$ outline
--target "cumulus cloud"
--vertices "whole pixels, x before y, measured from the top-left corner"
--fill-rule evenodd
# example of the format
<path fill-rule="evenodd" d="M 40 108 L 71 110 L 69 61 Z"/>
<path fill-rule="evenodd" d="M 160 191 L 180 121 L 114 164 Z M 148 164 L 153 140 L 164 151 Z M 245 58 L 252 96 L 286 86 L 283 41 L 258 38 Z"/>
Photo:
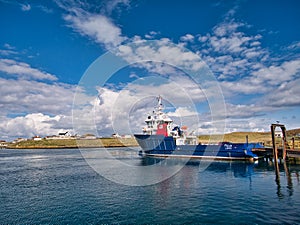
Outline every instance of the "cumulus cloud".
<path fill-rule="evenodd" d="M 61 117 L 60 115 L 52 116 L 47 115 L 40 113 L 32 113 L 25 116 L 21 116 L 13 118 L 7 118 L 0 123 L 0 133 L 2 137 L 7 136 L 11 138 L 15 138 L 20 137 L 29 138 L 37 135 L 42 136 L 53 135 L 57 135 L 61 131 L 66 129 L 58 129 L 52 126 L 50 122 L 55 122 L 59 121 Z"/>
<path fill-rule="evenodd" d="M 186 42 L 193 42 L 194 40 L 194 36 L 190 34 L 187 34 L 181 37 L 180 38 L 181 41 Z"/>
<path fill-rule="evenodd" d="M 174 74 L 174 68 L 183 68 L 194 72 L 206 67 L 206 64 L 200 59 L 198 55 L 186 49 L 174 44 L 167 38 L 164 38 L 159 40 L 153 41 L 147 41 L 143 40 L 127 45 L 121 45 L 115 50 L 115 54 L 125 60 L 129 63 L 134 63 L 139 62 L 142 67 L 145 68 L 151 72 L 155 72 L 163 75 L 168 74 Z"/>
<path fill-rule="evenodd" d="M 261 43 L 260 41 L 262 37 L 260 34 L 252 35 L 248 35 L 241 29 L 245 30 L 248 26 L 247 24 L 228 19 L 214 27 L 212 33 L 200 36 L 198 39 L 200 43 L 200 49 L 198 52 L 203 59 L 211 68 L 216 75 L 221 80 L 226 80 L 235 79 L 246 75 L 255 67 L 261 68 L 259 62 L 267 60 L 269 52 L 261 47 Z"/>
<path fill-rule="evenodd" d="M 21 10 L 24 11 L 30 11 L 31 9 L 31 8 L 30 4 L 21 4 Z"/>
<path fill-rule="evenodd" d="M 300 41 L 296 41 L 290 44 L 291 45 L 285 46 L 282 48 L 285 50 L 292 51 L 299 50 L 300 48 Z"/>
<path fill-rule="evenodd" d="M 4 137 L 9 136 L 10 138 L 14 137 L 30 137 L 34 135 L 43 135 L 56 134 L 61 129 L 68 129 L 72 128 L 71 123 L 72 120 L 71 115 L 75 86 L 59 83 L 49 84 L 38 81 L 9 79 L 0 78 L 0 93 L 1 97 L 0 102 L 1 111 L 0 114 L 1 118 L 0 127 L 0 137 Z"/>
<path fill-rule="evenodd" d="M 15 55 L 19 53 L 15 51 L 15 47 L 14 47 L 7 43 L 6 43 L 3 45 L 4 49 L 0 49 L 0 55 L 5 56 Z"/>
<path fill-rule="evenodd" d="M 262 102 L 264 105 L 271 106 L 278 109 L 279 108 L 296 107 L 300 107 L 300 88 L 299 90 L 300 82 L 300 78 L 295 79 L 297 80 L 292 80 L 288 82 L 283 82 L 278 88 L 271 91 L 262 98 Z"/>
<path fill-rule="evenodd" d="M 78 32 L 82 35 L 87 36 L 95 41 L 100 44 L 102 44 L 108 49 L 117 46 L 125 40 L 126 38 L 121 35 L 121 29 L 117 26 L 107 17 L 103 15 L 99 14 L 93 14 L 82 10 L 78 8 L 73 8 L 68 14 L 64 16 L 64 18 L 74 30 Z"/>
<path fill-rule="evenodd" d="M 41 82 L 35 81 L 7 79 L 0 78 L 0 83 L 1 87 L 0 94 L 1 94 L 0 105 L 3 106 L 2 111 L 8 114 L 16 112 L 29 113 L 41 112 L 45 114 L 59 114 L 59 112 L 66 112 L 70 110 L 72 106 L 73 95 L 75 88 L 71 85 L 55 83 L 57 84 L 49 84 Z"/>
<path fill-rule="evenodd" d="M 233 103 L 232 98 L 240 94 L 249 95 L 252 102 L 268 102 L 264 99 L 270 99 L 269 94 L 270 91 L 277 93 L 277 90 L 280 86 L 289 84 L 290 85 L 299 78 L 299 58 L 292 54 L 298 50 L 299 43 L 295 42 L 283 49 L 289 51 L 288 57 L 284 56 L 278 59 L 278 55 L 272 56 L 270 49 L 263 48 L 261 42 L 263 37 L 260 33 L 250 35 L 246 33 L 250 26 L 244 22 L 237 21 L 231 16 L 235 14 L 228 13 L 223 21 L 215 26 L 212 30 L 212 32 L 205 35 L 199 35 L 197 41 L 199 41 L 198 52 L 199 56 L 207 63 L 220 82 L 225 97 Z M 287 95 L 283 96 L 283 101 L 290 102 Z M 283 108 L 287 104 L 281 104 Z M 235 7 L 234 12 L 237 11 Z"/>
<path fill-rule="evenodd" d="M 0 49 L 0 55 L 7 56 L 17 54 L 17 52 L 12 50 L 4 49 Z"/>
<path fill-rule="evenodd" d="M 154 31 L 150 31 L 149 33 L 145 35 L 145 38 L 150 39 L 154 39 L 159 33 Z"/>
<path fill-rule="evenodd" d="M 268 83 L 272 85 L 276 85 L 281 84 L 284 82 L 294 80 L 295 77 L 300 75 L 299 73 L 300 71 L 300 59 L 295 59 L 297 60 L 286 61 L 282 63 L 279 65 L 272 65 L 268 67 L 263 67 L 258 70 L 253 72 L 254 78 L 255 79 L 259 79 L 261 83 Z"/>
<path fill-rule="evenodd" d="M 96 131 L 99 136 L 105 136 L 113 133 L 126 134 L 140 133 L 147 114 L 152 112 L 157 103 L 156 98 L 159 93 L 162 96 L 166 111 L 170 113 L 176 124 L 187 125 L 192 128 L 197 130 L 198 120 L 198 114 L 196 108 L 197 103 L 205 101 L 206 97 L 200 88 L 187 77 L 178 77 L 175 79 L 166 79 L 159 76 L 151 76 L 136 80 L 123 88 L 114 90 L 107 87 L 98 87 L 97 92 L 94 96 L 87 97 L 86 95 L 81 95 L 75 96 L 74 106 L 73 121 L 75 125 L 75 133 L 84 133 Z"/>
<path fill-rule="evenodd" d="M 28 64 L 23 62 L 19 62 L 11 59 L 0 59 L 0 71 L 1 71 L 7 74 L 16 75 L 20 78 L 30 79 L 41 80 L 48 80 L 53 81 L 58 80 L 56 76 L 51 74 L 32 67 Z"/>

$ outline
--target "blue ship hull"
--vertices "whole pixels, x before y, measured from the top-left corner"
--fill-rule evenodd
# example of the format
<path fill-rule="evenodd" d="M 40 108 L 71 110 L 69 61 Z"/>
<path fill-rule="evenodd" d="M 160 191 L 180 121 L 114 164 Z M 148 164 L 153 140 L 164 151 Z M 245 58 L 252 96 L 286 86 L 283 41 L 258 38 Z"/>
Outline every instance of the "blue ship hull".
<path fill-rule="evenodd" d="M 264 147 L 258 143 L 235 143 L 223 142 L 219 144 L 211 145 L 204 145 L 200 144 L 196 145 L 176 145 L 175 139 L 172 137 L 166 137 L 162 135 L 154 135 L 136 134 L 135 137 L 138 143 L 142 149 L 141 154 L 146 156 L 153 157 L 162 157 L 160 158 L 169 157 L 180 158 L 203 159 L 226 160 L 255 160 L 259 158 L 252 151 L 253 148 L 259 148 Z"/>

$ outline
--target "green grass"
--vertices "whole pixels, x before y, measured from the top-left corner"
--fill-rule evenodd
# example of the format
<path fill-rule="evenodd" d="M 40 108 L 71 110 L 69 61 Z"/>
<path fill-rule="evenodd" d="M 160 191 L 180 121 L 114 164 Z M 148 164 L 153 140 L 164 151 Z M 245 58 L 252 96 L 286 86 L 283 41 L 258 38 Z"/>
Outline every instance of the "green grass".
<path fill-rule="evenodd" d="M 271 136 L 269 133 L 251 132 L 232 132 L 234 133 L 224 134 L 223 139 L 224 142 L 233 142 L 235 143 L 246 142 L 246 136 L 248 136 L 248 141 L 251 142 L 260 142 L 271 141 Z M 208 142 L 210 138 L 211 141 L 219 140 L 222 140 L 222 135 L 202 135 L 200 136 L 199 137 L 199 141 L 202 142 Z"/>
<path fill-rule="evenodd" d="M 103 138 L 99 139 L 86 140 L 82 139 L 77 140 L 73 139 L 61 139 L 55 140 L 43 139 L 39 141 L 30 140 L 19 142 L 20 143 L 9 144 L 8 148 L 60 148 L 64 148 L 93 147 L 114 147 L 133 146 L 137 146 L 137 144 L 134 138 L 123 139 L 111 138 Z"/>
<path fill-rule="evenodd" d="M 269 132 L 235 132 L 231 133 L 225 134 L 224 135 L 222 140 L 222 135 L 203 135 L 199 136 L 199 142 L 204 144 L 207 143 L 211 142 L 212 143 L 222 141 L 227 142 L 238 143 L 242 143 L 246 142 L 246 136 L 248 136 L 248 141 L 251 142 L 257 142 L 264 143 L 265 146 L 272 146 L 272 142 L 271 133 Z M 293 134 L 288 131 L 287 134 L 287 139 L 289 146 L 292 146 L 292 140 Z M 295 146 L 296 148 L 300 148 L 300 141 L 299 139 L 295 139 Z M 281 143 L 281 138 L 276 138 L 276 142 L 280 147 Z"/>

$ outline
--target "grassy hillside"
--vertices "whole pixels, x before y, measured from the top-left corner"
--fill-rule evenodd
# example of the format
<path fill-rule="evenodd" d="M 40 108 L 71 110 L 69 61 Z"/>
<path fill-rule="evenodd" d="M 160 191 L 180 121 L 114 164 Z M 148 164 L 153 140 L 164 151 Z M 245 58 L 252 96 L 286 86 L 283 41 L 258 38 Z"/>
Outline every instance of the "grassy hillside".
<path fill-rule="evenodd" d="M 233 143 L 245 142 L 246 140 L 246 136 L 248 136 L 249 143 L 250 142 L 262 142 L 271 141 L 271 137 L 270 133 L 264 132 L 265 133 L 259 132 L 232 132 L 234 133 L 224 134 L 223 139 L 223 141 L 228 142 L 235 142 Z M 209 140 L 210 138 L 211 142 L 212 142 L 216 140 L 221 140 L 222 136 L 220 135 L 210 135 L 212 136 L 206 135 L 203 135 L 199 136 L 199 141 L 202 143 L 207 143 Z"/>
<path fill-rule="evenodd" d="M 296 129 L 288 130 L 287 133 L 288 136 L 297 136 L 295 135 L 300 134 L 300 128 Z"/>
<path fill-rule="evenodd" d="M 8 148 L 68 148 L 89 147 L 114 147 L 133 146 L 137 146 L 137 144 L 134 138 L 123 139 L 111 138 L 102 138 L 100 139 L 87 140 L 79 139 L 81 140 L 69 139 L 61 139 L 55 140 L 43 139 L 39 141 L 29 140 L 9 145 Z"/>
<path fill-rule="evenodd" d="M 232 133 L 224 134 L 223 139 L 224 142 L 234 142 L 232 143 L 246 142 L 246 136 L 248 136 L 248 141 L 251 142 L 260 142 L 265 144 L 265 146 L 272 146 L 272 142 L 271 133 L 269 132 L 234 132 Z M 222 136 L 220 135 L 210 135 L 212 136 L 206 135 L 202 135 L 200 136 L 199 137 L 199 142 L 203 143 L 214 142 L 221 140 Z M 295 130 L 291 130 L 287 131 L 287 140 L 289 145 L 292 146 L 292 139 L 296 134 L 300 133 L 300 129 L 293 129 Z M 295 146 L 296 148 L 300 148 L 300 138 L 295 138 Z M 276 143 L 280 145 L 281 143 L 281 138 L 276 138 Z"/>

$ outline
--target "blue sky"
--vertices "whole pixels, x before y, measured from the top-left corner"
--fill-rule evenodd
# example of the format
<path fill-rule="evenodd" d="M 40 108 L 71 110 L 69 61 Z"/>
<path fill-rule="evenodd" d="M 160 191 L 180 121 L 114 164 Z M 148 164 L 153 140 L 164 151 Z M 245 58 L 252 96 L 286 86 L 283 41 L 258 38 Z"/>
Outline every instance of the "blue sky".
<path fill-rule="evenodd" d="M 176 123 L 187 125 L 200 134 L 239 131 L 268 131 L 271 123 L 279 121 L 291 129 L 300 127 L 300 54 L 300 1 L 223 1 L 219 0 L 201 1 L 188 0 L 184 1 L 132 1 L 128 0 L 94 1 L 73 0 L 31 1 L 0 0 L 0 82 L 1 88 L 0 139 L 10 140 L 19 137 L 24 137 L 53 135 L 63 131 L 82 134 L 91 130 L 86 128 L 90 124 L 84 119 L 92 118 L 98 136 L 107 136 L 114 132 L 125 133 L 134 133 L 141 129 L 145 114 L 155 102 L 153 96 L 161 94 L 165 100 L 169 113 Z M 89 65 L 108 51 L 116 53 L 129 64 L 141 59 L 156 59 L 155 63 L 144 63 L 128 66 L 110 76 L 106 84 L 98 83 L 106 68 L 99 67 L 98 78 L 93 77 L 95 93 L 94 97 L 80 88 Z M 215 80 L 216 90 L 221 89 L 224 109 L 217 110 L 223 118 L 212 118 L 209 89 L 194 82 L 180 70 L 181 65 L 192 67 L 198 63 L 194 61 L 197 57 L 203 61 L 210 70 Z M 129 51 L 132 43 L 149 43 L 155 40 L 159 48 L 150 55 L 151 49 L 136 45 L 134 51 Z M 220 131 L 216 125 L 221 119 L 225 124 L 224 130 Z M 74 115 L 83 119 L 76 121 L 81 125 L 73 127 Z M 85 100 L 84 108 L 75 104 Z M 182 95 L 191 100 L 186 101 Z"/>

